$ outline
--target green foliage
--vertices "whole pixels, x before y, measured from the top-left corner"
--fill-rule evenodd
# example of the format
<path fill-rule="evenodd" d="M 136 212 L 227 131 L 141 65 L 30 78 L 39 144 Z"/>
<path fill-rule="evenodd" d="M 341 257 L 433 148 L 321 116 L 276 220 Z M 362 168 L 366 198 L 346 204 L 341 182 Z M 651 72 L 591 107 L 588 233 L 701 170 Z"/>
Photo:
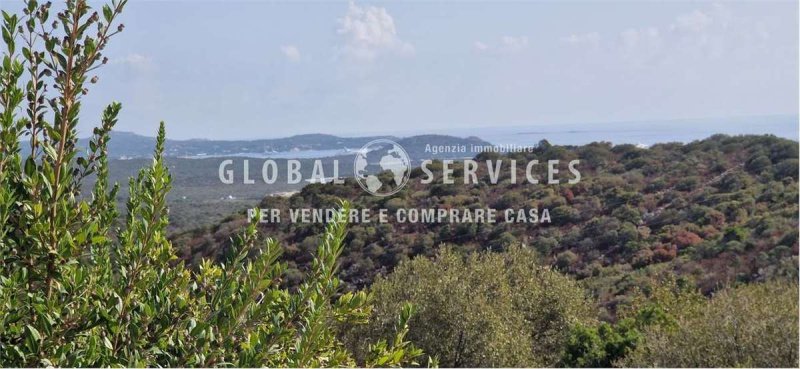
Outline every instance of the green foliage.
<path fill-rule="evenodd" d="M 641 291 L 637 291 L 635 298 L 621 313 L 622 319 L 615 323 L 602 322 L 598 325 L 589 325 L 579 324 L 573 327 L 568 341 L 565 346 L 560 365 L 568 367 L 611 367 L 635 348 L 642 338 L 641 330 L 652 324 L 661 324 L 666 326 L 672 324 L 672 320 L 665 309 L 678 308 L 681 303 L 695 303 L 700 296 L 679 287 L 673 278 L 668 279 L 651 287 L 647 295 Z"/>
<path fill-rule="evenodd" d="M 798 285 L 794 282 L 777 281 L 749 285 L 723 290 L 696 308 L 675 310 L 672 314 L 675 320 L 673 325 L 652 325 L 643 330 L 642 342 L 618 364 L 628 366 L 685 367 L 798 367 Z"/>
<path fill-rule="evenodd" d="M 708 300 L 685 283 L 670 277 L 650 284 L 646 291 L 639 291 L 630 304 L 619 313 L 621 319 L 613 324 L 603 322 L 596 326 L 576 325 L 566 345 L 561 365 L 573 367 L 609 367 L 613 366 L 640 367 L 793 367 L 798 365 L 798 320 L 797 307 L 798 290 L 796 282 L 778 281 L 748 285 L 722 290 Z"/>
<path fill-rule="evenodd" d="M 372 287 L 376 302 L 373 320 L 367 326 L 354 329 L 348 334 L 350 345 L 356 346 L 356 353 L 365 349 L 357 343 L 365 337 L 383 336 L 392 329 L 393 311 L 404 304 L 411 302 L 418 310 L 408 335 L 409 340 L 439 360 L 442 365 L 450 367 L 551 366 L 557 362 L 561 348 L 566 341 L 571 325 L 592 320 L 591 303 L 584 296 L 584 291 L 571 279 L 538 264 L 534 251 L 512 246 L 508 251 L 501 253 L 475 253 L 465 256 L 445 248 L 433 259 L 419 257 L 403 263 L 387 278 L 378 280 Z"/>
<path fill-rule="evenodd" d="M 598 327 L 589 327 L 578 325 L 573 328 L 562 359 L 562 365 L 568 367 L 611 367 L 613 362 L 621 357 L 638 342 L 640 336 L 638 330 L 634 329 L 628 321 L 615 325 L 603 322 Z"/>
<path fill-rule="evenodd" d="M 405 340 L 412 308 L 403 307 L 392 341 L 381 340 L 370 347 L 370 353 L 357 363 L 337 337 L 339 324 L 363 324 L 371 312 L 370 297 L 366 292 L 342 292 L 336 274 L 346 232 L 347 203 L 321 235 L 305 277 L 294 292 L 279 287 L 286 265 L 278 263 L 282 250 L 275 240 L 261 240 L 254 222 L 232 240 L 230 248 L 219 263 L 203 259 L 195 269 L 186 268 L 177 257 L 166 235 L 168 223 L 167 197 L 172 180 L 164 160 L 165 128 L 160 126 L 152 164 L 130 179 L 126 217 L 120 228 L 116 226 L 115 198 L 119 187 L 108 183 L 107 143 L 121 106 L 112 102 L 106 109 L 85 154 L 77 148 L 77 127 L 82 95 L 88 93 L 87 85 L 98 80 L 87 75 L 105 62 L 101 53 L 111 36 L 123 30 L 123 25 L 113 26 L 127 1 L 115 1 L 94 13 L 84 0 L 69 0 L 51 23 L 50 5 L 28 0 L 22 17 L 3 12 L 2 34 L 6 49 L 0 69 L 2 115 L 0 143 L 0 366 L 243 366 L 389 366 L 412 365 L 421 352 Z M 89 198 L 81 197 L 82 180 L 92 173 L 97 176 Z M 20 155 L 20 144 L 27 137 L 30 156 Z"/>
<path fill-rule="evenodd" d="M 434 255 L 443 243 L 462 253 L 483 250 L 501 251 L 510 244 L 522 243 L 534 246 L 541 253 L 542 261 L 582 280 L 609 313 L 628 300 L 633 287 L 644 285 L 652 274 L 668 268 L 680 276 L 692 276 L 704 295 L 729 283 L 762 281 L 779 276 L 797 278 L 798 196 L 796 142 L 771 136 L 715 136 L 687 144 L 657 144 L 647 149 L 603 143 L 564 147 L 550 146 L 547 150 L 513 155 L 520 162 L 547 157 L 548 153 L 581 158 L 582 179 L 578 184 L 538 185 L 511 183 L 507 172 L 502 171 L 500 183 L 488 183 L 489 169 L 484 160 L 490 159 L 510 161 L 511 155 L 487 154 L 478 155 L 478 184 L 443 184 L 438 177 L 431 185 L 409 180 L 406 190 L 381 201 L 366 195 L 355 182 L 307 186 L 291 198 L 271 198 L 267 207 L 280 209 L 328 207 L 336 199 L 347 199 L 357 208 L 377 213 L 379 209 L 405 206 L 411 208 L 474 209 L 508 207 L 515 210 L 548 209 L 552 223 L 513 223 L 453 224 L 449 222 L 421 222 L 412 224 L 397 222 L 391 210 L 386 224 L 353 224 L 342 259 L 342 280 L 351 290 L 368 286 L 376 277 L 394 269 L 402 259 Z M 182 255 L 215 255 L 226 246 L 230 228 L 244 221 L 239 216 L 219 227 L 180 236 L 174 244 L 183 249 Z M 307 237 L 321 232 L 318 225 L 264 224 L 260 229 L 299 249 Z M 753 172 L 747 168 L 748 159 L 766 154 L 772 164 Z M 285 258 L 303 270 L 310 260 L 305 253 L 286 253 Z"/>

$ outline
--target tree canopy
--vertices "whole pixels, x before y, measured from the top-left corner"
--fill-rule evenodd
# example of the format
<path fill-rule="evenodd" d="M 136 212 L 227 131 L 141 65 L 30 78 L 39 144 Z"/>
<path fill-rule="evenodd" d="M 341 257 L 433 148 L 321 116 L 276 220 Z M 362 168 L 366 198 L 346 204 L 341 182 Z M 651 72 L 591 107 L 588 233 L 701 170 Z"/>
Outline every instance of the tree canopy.
<path fill-rule="evenodd" d="M 390 340 L 376 340 L 358 363 L 337 337 L 339 323 L 362 324 L 372 311 L 367 292 L 342 292 L 336 273 L 346 231 L 347 203 L 340 203 L 341 210 L 322 232 L 308 272 L 294 292 L 280 287 L 286 265 L 278 261 L 283 249 L 273 240 L 260 238 L 254 222 L 236 235 L 222 260 L 203 260 L 195 269 L 183 265 L 165 234 L 169 219 L 166 198 L 172 181 L 164 161 L 165 124 L 161 123 L 151 165 L 129 180 L 130 193 L 123 222 L 118 225 L 115 198 L 120 186 L 108 183 L 107 143 L 122 106 L 114 101 L 106 107 L 85 153 L 76 145 L 81 99 L 98 79 L 90 74 L 107 61 L 102 53 L 111 38 L 125 28 L 117 21 L 127 1 L 115 0 L 95 11 L 83 0 L 69 0 L 57 14 L 51 14 L 51 4 L 28 0 L 22 15 L 3 13 L 2 37 L 6 48 L 0 68 L 0 105 L 0 257 L 0 365 L 21 367 L 42 366 L 240 366 L 387 366 L 414 365 L 422 353 L 404 339 L 413 309 L 406 305 L 399 308 Z M 91 173 L 97 176 L 89 197 L 81 195 L 83 180 Z M 20 145 L 30 145 L 29 156 L 21 155 Z"/>

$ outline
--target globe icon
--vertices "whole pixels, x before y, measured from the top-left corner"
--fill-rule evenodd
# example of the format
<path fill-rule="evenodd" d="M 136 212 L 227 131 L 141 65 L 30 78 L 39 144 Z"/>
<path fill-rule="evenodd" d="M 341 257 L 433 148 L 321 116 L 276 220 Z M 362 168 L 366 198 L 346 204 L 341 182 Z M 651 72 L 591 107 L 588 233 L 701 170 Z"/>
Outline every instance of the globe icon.
<path fill-rule="evenodd" d="M 387 139 L 377 139 L 366 144 L 355 154 L 354 171 L 354 176 L 359 185 L 370 194 L 377 196 L 388 196 L 394 194 L 404 187 L 410 177 L 410 159 L 406 151 L 397 143 Z"/>

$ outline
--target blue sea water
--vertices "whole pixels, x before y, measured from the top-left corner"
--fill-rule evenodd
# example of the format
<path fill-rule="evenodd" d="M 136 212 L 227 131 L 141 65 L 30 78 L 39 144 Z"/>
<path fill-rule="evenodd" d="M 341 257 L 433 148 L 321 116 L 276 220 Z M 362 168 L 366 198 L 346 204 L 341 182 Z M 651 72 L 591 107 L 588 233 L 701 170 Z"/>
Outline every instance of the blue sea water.
<path fill-rule="evenodd" d="M 344 149 L 312 150 L 303 150 L 281 151 L 267 152 L 261 153 L 245 152 L 229 154 L 197 155 L 183 157 L 190 159 L 196 159 L 222 157 L 243 157 L 261 159 L 302 159 L 323 158 L 350 155 L 354 155 L 358 149 L 342 148 Z"/>
<path fill-rule="evenodd" d="M 739 135 L 750 134 L 760 135 L 769 134 L 798 141 L 800 126 L 797 115 L 793 116 L 769 116 L 714 119 L 626 122 L 613 122 L 601 123 L 504 126 L 475 128 L 458 128 L 430 131 L 380 132 L 370 132 L 369 135 L 392 135 L 400 137 L 428 134 L 438 134 L 462 137 L 475 136 L 492 144 L 500 146 L 532 146 L 544 139 L 555 145 L 583 145 L 593 142 L 604 141 L 616 144 L 629 144 L 648 146 L 658 143 L 677 142 L 685 143 L 706 138 L 715 134 Z M 200 158 L 237 156 L 266 159 L 300 159 L 321 158 L 356 154 L 357 148 L 341 148 L 343 149 L 290 151 L 261 153 L 247 153 L 193 156 L 189 158 Z"/>
<path fill-rule="evenodd" d="M 799 129 L 798 116 L 770 116 L 764 117 L 722 119 L 707 119 L 667 121 L 573 124 L 538 126 L 490 127 L 465 130 L 454 129 L 442 132 L 458 136 L 476 136 L 495 145 L 514 145 L 523 146 L 534 145 L 543 139 L 557 145 L 581 145 L 598 141 L 606 141 L 615 144 L 634 144 L 650 146 L 657 143 L 674 142 L 681 142 L 685 143 L 706 138 L 715 134 L 739 135 L 750 134 L 760 135 L 769 134 L 798 141 Z"/>

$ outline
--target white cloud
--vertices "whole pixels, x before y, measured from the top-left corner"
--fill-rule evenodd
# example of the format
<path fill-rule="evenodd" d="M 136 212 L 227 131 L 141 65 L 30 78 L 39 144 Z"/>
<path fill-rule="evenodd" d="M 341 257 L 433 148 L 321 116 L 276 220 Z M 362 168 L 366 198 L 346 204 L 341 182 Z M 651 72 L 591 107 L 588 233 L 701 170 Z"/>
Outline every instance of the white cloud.
<path fill-rule="evenodd" d="M 674 23 L 671 25 L 671 29 L 676 29 L 682 31 L 701 32 L 710 26 L 713 22 L 713 18 L 698 9 L 690 13 L 677 16 Z"/>
<path fill-rule="evenodd" d="M 621 49 L 621 57 L 628 62 L 640 67 L 662 63 L 665 54 L 664 47 L 664 41 L 662 37 L 662 32 L 656 27 L 646 27 L 644 28 L 630 28 L 625 30 L 620 33 Z"/>
<path fill-rule="evenodd" d="M 743 58 L 764 57 L 759 52 L 765 51 L 760 45 L 771 36 L 769 30 L 763 23 L 756 21 L 748 16 L 736 16 L 723 4 L 714 5 L 675 16 L 672 21 L 659 27 L 655 26 L 640 28 L 632 28 L 621 32 L 619 36 L 621 56 L 628 61 L 640 66 L 669 63 L 674 64 L 696 63 L 705 60 L 716 60 L 727 57 Z"/>
<path fill-rule="evenodd" d="M 338 20 L 340 26 L 336 32 L 345 38 L 345 44 L 342 48 L 342 52 L 351 59 L 362 61 L 372 61 L 382 54 L 410 55 L 414 53 L 414 46 L 400 39 L 397 34 L 397 30 L 393 19 L 386 9 L 373 6 L 361 7 L 350 1 L 347 14 Z"/>
<path fill-rule="evenodd" d="M 524 36 L 517 37 L 511 36 L 506 35 L 501 38 L 501 43 L 504 50 L 509 51 L 520 51 L 526 49 L 528 46 L 528 38 Z"/>
<path fill-rule="evenodd" d="M 291 61 L 299 61 L 301 57 L 300 51 L 299 50 L 296 46 L 292 45 L 284 45 L 280 47 L 280 49 L 286 58 Z"/>
<path fill-rule="evenodd" d="M 122 57 L 114 57 L 110 59 L 109 63 L 113 65 L 123 65 L 128 66 L 138 71 L 144 72 L 151 71 L 156 67 L 151 57 L 136 53 L 132 53 Z"/>
<path fill-rule="evenodd" d="M 645 28 L 637 29 L 631 28 L 624 31 L 620 34 L 623 45 L 627 48 L 645 47 L 657 43 L 660 37 L 660 32 L 657 27 L 649 27 Z"/>
<path fill-rule="evenodd" d="M 562 41 L 574 45 L 578 45 L 587 44 L 591 46 L 596 46 L 600 43 L 601 37 L 598 32 L 588 32 L 590 33 L 574 34 L 562 38 Z"/>
<path fill-rule="evenodd" d="M 495 44 L 485 43 L 481 41 L 475 41 L 473 44 L 475 51 L 481 53 L 487 52 L 504 53 L 514 53 L 522 51 L 528 48 L 529 41 L 527 36 L 512 36 L 506 35 L 499 38 L 499 39 Z"/>

